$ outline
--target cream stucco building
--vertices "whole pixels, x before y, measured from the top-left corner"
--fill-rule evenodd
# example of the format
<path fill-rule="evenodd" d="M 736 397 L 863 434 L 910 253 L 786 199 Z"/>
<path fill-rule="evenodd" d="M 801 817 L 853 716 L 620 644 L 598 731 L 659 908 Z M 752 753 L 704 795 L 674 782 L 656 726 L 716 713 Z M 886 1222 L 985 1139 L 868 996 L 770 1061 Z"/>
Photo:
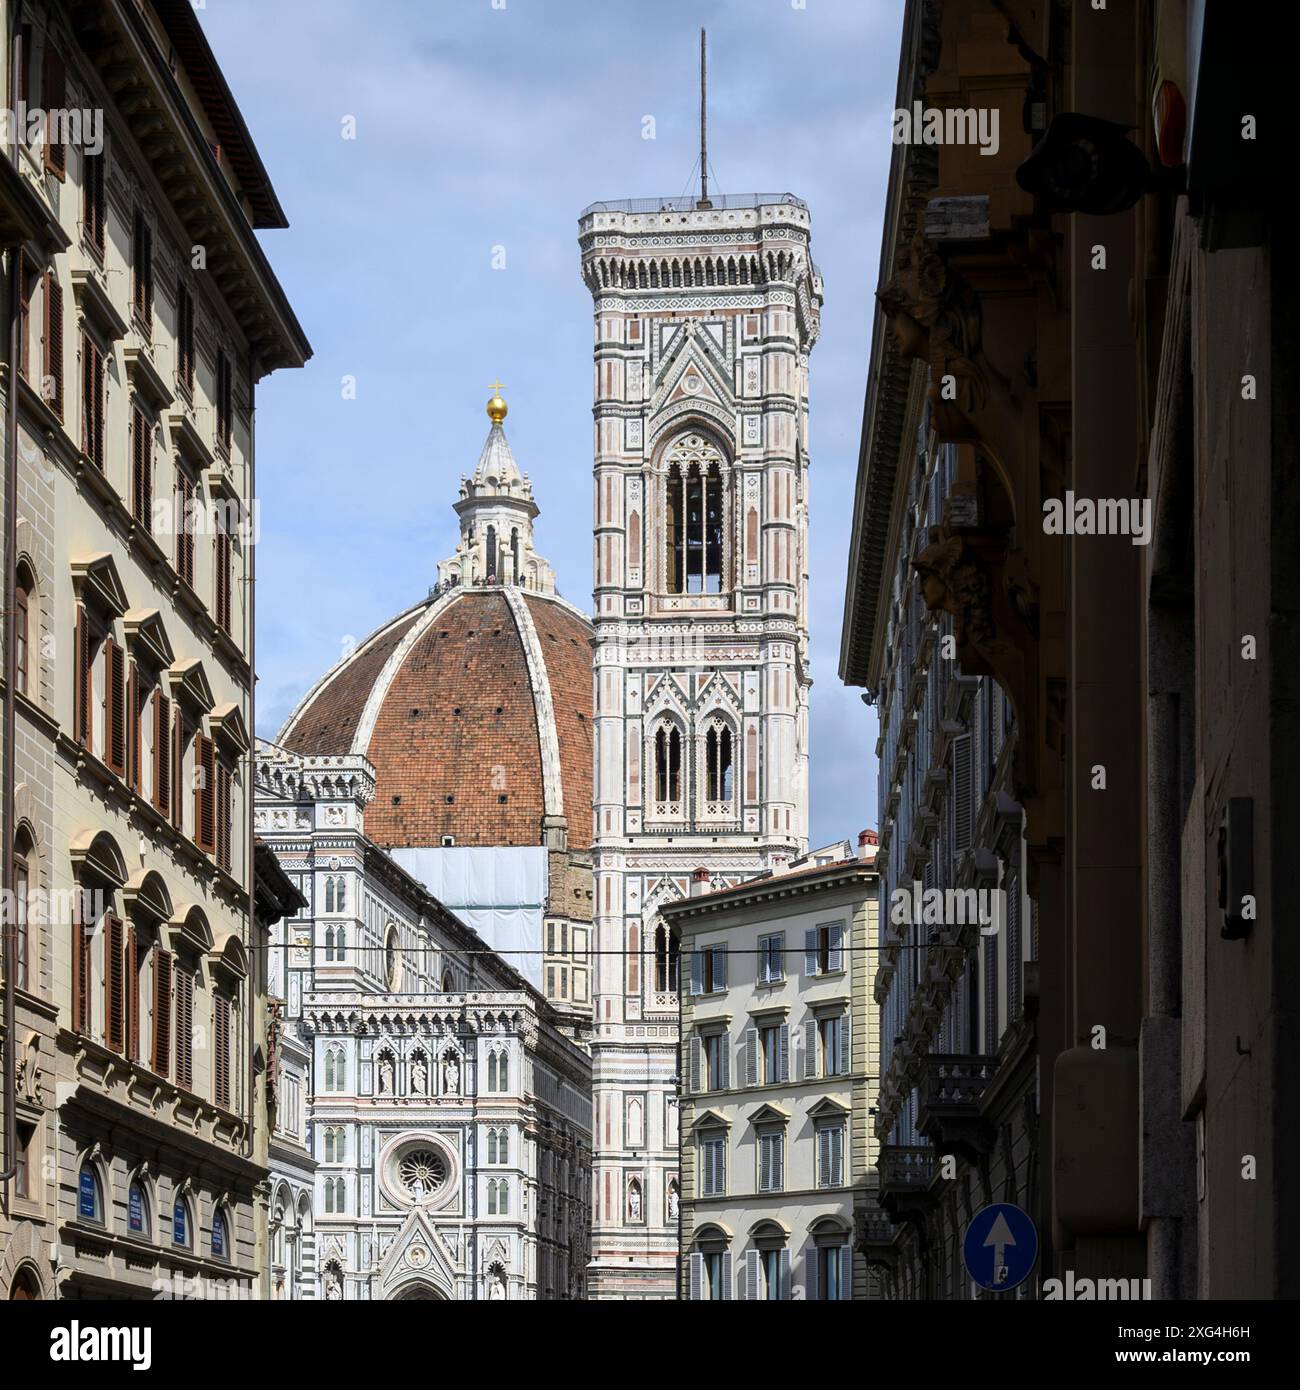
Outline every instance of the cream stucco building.
<path fill-rule="evenodd" d="M 852 1247 L 856 1220 L 867 1207 L 877 1154 L 870 1113 L 874 1103 L 879 1014 L 872 1004 L 873 953 L 878 907 L 874 852 L 865 838 L 856 858 L 847 845 L 728 889 L 708 891 L 707 872 L 700 871 L 696 895 L 662 908 L 664 921 L 680 935 L 685 977 L 681 1011 L 682 1171 L 680 1297 L 692 1300 L 843 1300 L 869 1297 L 866 1265 Z"/>

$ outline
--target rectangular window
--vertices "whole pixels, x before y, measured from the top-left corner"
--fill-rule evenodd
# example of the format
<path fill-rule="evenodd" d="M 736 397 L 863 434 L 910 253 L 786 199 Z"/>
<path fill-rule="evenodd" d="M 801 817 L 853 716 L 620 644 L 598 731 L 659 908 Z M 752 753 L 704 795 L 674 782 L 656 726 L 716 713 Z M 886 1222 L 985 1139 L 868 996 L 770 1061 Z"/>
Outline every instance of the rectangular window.
<path fill-rule="evenodd" d="M 704 1084 L 706 1090 L 722 1089 L 723 1055 L 726 1041 L 722 1034 L 709 1034 L 702 1038 L 704 1054 L 705 1073 Z"/>
<path fill-rule="evenodd" d="M 820 1189 L 843 1186 L 843 1165 L 845 1130 L 842 1124 L 821 1126 L 817 1131 L 818 1153 L 818 1165 L 817 1184 Z"/>
<path fill-rule="evenodd" d="M 759 1036 L 762 1064 L 762 1084 L 773 1084 L 787 1079 L 782 1066 L 784 1051 L 782 1045 L 783 1025 L 771 1024 L 760 1027 Z"/>
<path fill-rule="evenodd" d="M 66 176 L 66 144 L 52 139 L 59 125 L 53 113 L 62 112 L 66 106 L 66 66 L 61 52 L 51 41 L 47 32 L 43 54 L 41 99 L 46 111 L 46 129 L 45 167 L 61 180 Z"/>
<path fill-rule="evenodd" d="M 808 976 L 843 972 L 843 923 L 833 922 L 808 929 L 805 935 L 805 968 Z"/>
<path fill-rule="evenodd" d="M 133 291 L 133 313 L 136 324 L 146 339 L 151 338 L 153 307 L 152 231 L 142 209 L 136 208 L 134 219 L 132 251 Z"/>
<path fill-rule="evenodd" d="M 194 373 L 194 303 L 190 293 L 183 283 L 178 288 L 177 331 L 177 383 L 186 399 L 192 398 Z"/>
<path fill-rule="evenodd" d="M 222 452 L 229 454 L 232 436 L 232 372 L 230 359 L 222 350 L 217 353 L 216 396 L 215 406 L 216 426 L 216 441 Z"/>
<path fill-rule="evenodd" d="M 18 1198 L 30 1199 L 34 1196 L 32 1178 L 32 1148 L 36 1131 L 34 1126 L 20 1122 L 17 1126 L 17 1141 L 15 1157 L 15 1194 Z"/>
<path fill-rule="evenodd" d="M 105 185 L 105 154 L 93 155 L 88 153 L 83 156 L 83 228 L 87 242 L 102 262 L 105 249 L 106 214 Z"/>
<path fill-rule="evenodd" d="M 842 1017 L 838 1015 L 820 1018 L 818 1025 L 821 1058 L 822 1066 L 822 1075 L 828 1077 L 839 1074 L 841 1068 L 843 1035 Z"/>
<path fill-rule="evenodd" d="M 760 1192 L 778 1192 L 783 1190 L 784 1180 L 784 1129 L 759 1131 L 758 1144 L 759 1170 L 758 1177 L 758 1187 Z"/>
<path fill-rule="evenodd" d="M 759 953 L 759 981 L 764 984 L 784 980 L 784 933 L 761 936 L 758 943 Z"/>
<path fill-rule="evenodd" d="M 191 479 L 178 467 L 176 478 L 176 529 L 177 535 L 176 572 L 192 589 L 194 582 L 194 522 L 195 488 Z"/>
<path fill-rule="evenodd" d="M 725 1195 L 726 1171 L 725 1155 L 726 1143 L 725 1136 L 702 1138 L 699 1144 L 700 1172 L 700 1191 L 704 1197 Z"/>
<path fill-rule="evenodd" d="M 104 356 L 97 343 L 84 331 L 81 338 L 82 352 L 82 427 L 81 448 L 98 470 L 104 472 L 104 407 L 105 379 Z"/>
<path fill-rule="evenodd" d="M 724 992 L 727 987 L 727 949 L 719 946 L 699 949 L 692 954 L 692 993 L 697 995 Z"/>
<path fill-rule="evenodd" d="M 216 841 L 217 765 L 214 742 L 204 734 L 198 734 L 195 738 L 195 770 L 194 839 L 199 848 L 211 855 L 216 855 Z"/>
<path fill-rule="evenodd" d="M 153 435 L 148 419 L 138 406 L 133 406 L 131 430 L 132 456 L 132 492 L 131 497 L 132 513 L 136 521 L 145 527 L 147 533 L 152 534 Z"/>
<path fill-rule="evenodd" d="M 849 1246 L 828 1246 L 817 1248 L 818 1281 L 821 1300 L 838 1301 L 849 1297 L 848 1265 L 851 1254 Z"/>
<path fill-rule="evenodd" d="M 52 270 L 45 275 L 45 319 L 43 371 L 40 394 L 54 415 L 62 421 L 63 415 L 64 367 L 63 331 L 63 291 Z"/>

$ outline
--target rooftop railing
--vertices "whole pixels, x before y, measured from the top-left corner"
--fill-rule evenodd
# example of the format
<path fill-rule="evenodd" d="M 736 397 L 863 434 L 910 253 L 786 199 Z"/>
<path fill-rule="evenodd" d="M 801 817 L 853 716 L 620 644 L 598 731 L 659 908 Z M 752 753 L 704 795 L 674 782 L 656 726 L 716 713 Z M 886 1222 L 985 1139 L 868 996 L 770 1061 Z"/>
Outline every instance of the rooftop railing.
<path fill-rule="evenodd" d="M 579 221 L 594 213 L 619 213 L 640 214 L 668 212 L 750 210 L 769 205 L 790 205 L 807 211 L 807 203 L 790 193 L 757 193 L 753 194 L 719 195 L 711 197 L 707 208 L 700 208 L 697 196 L 693 194 L 673 197 L 634 199 L 594 202 L 583 209 L 579 216 Z"/>

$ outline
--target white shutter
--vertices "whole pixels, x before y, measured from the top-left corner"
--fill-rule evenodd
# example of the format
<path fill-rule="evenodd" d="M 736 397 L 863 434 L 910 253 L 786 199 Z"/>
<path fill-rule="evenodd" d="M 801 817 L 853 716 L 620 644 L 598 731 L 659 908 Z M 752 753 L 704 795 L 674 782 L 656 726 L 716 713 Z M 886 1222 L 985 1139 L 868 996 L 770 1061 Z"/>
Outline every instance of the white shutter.
<path fill-rule="evenodd" d="M 749 1027 L 746 1031 L 744 1037 L 744 1063 L 745 1085 L 754 1086 L 758 1084 L 758 1047 L 759 1037 L 758 1030 L 754 1027 Z"/>
<path fill-rule="evenodd" d="M 763 1291 L 759 1250 L 752 1249 L 745 1252 L 740 1282 L 740 1297 L 755 1300 L 763 1298 Z"/>
<path fill-rule="evenodd" d="M 731 1058 L 732 1044 L 729 1035 L 723 1034 L 718 1039 L 718 1049 L 720 1076 L 720 1084 L 712 1088 L 724 1090 L 729 1089 L 731 1084 Z"/>
<path fill-rule="evenodd" d="M 839 1253 L 841 1262 L 840 1275 L 840 1296 L 844 1301 L 852 1298 L 852 1249 L 850 1244 L 840 1247 Z"/>
<path fill-rule="evenodd" d="M 829 939 L 828 946 L 828 972 L 840 972 L 843 968 L 843 924 L 835 923 L 828 928 Z"/>
<path fill-rule="evenodd" d="M 791 1260 L 789 1248 L 782 1248 L 779 1254 L 779 1277 L 778 1296 L 780 1300 L 786 1301 L 790 1299 Z"/>
<path fill-rule="evenodd" d="M 701 951 L 696 950 L 691 952 L 690 965 L 690 993 L 697 996 L 703 993 L 703 957 Z"/>
<path fill-rule="evenodd" d="M 690 1086 L 692 1093 L 698 1094 L 701 1089 L 701 1045 L 698 1036 L 693 1035 L 690 1039 Z"/>
<path fill-rule="evenodd" d="M 803 1071 L 804 1079 L 811 1079 L 817 1077 L 817 1022 L 815 1018 L 809 1018 L 805 1024 L 805 1037 Z"/>
<path fill-rule="evenodd" d="M 832 1176 L 834 1185 L 839 1186 L 843 1185 L 844 1179 L 843 1167 L 845 1130 L 843 1126 L 837 1126 L 831 1130 L 832 1137 Z"/>
<path fill-rule="evenodd" d="M 806 1301 L 815 1301 L 819 1299 L 818 1286 L 818 1248 L 814 1245 L 810 1245 L 805 1256 L 805 1293 Z"/>
<path fill-rule="evenodd" d="M 817 932 L 815 928 L 810 928 L 805 930 L 805 973 L 810 976 L 817 975 L 818 953 Z"/>
<path fill-rule="evenodd" d="M 789 1079 L 789 1025 L 784 1023 L 779 1027 L 778 1042 L 778 1080 L 786 1083 Z"/>
<path fill-rule="evenodd" d="M 851 1057 L 849 1028 L 850 1024 L 850 1014 L 847 1010 L 841 1017 L 839 1022 L 838 1041 L 837 1074 L 844 1075 L 850 1073 L 850 1061 Z"/>
<path fill-rule="evenodd" d="M 833 1130 L 824 1126 L 817 1131 L 817 1148 L 818 1170 L 816 1176 L 816 1186 L 823 1187 L 830 1185 L 831 1167 L 831 1143 L 830 1136 Z"/>
<path fill-rule="evenodd" d="M 727 959 L 728 953 L 726 948 L 714 948 L 714 967 L 713 982 L 715 991 L 725 990 L 727 986 Z"/>
<path fill-rule="evenodd" d="M 773 1190 L 780 1191 L 784 1189 L 784 1163 L 785 1133 L 782 1129 L 772 1136 L 772 1168 Z"/>
<path fill-rule="evenodd" d="M 689 1255 L 688 1292 L 688 1298 L 692 1301 L 698 1301 L 702 1299 L 702 1294 L 704 1278 L 704 1256 L 700 1253 L 693 1252 Z"/>
<path fill-rule="evenodd" d="M 733 1297 L 732 1284 L 732 1255 L 730 1251 L 725 1251 L 722 1256 L 721 1299 L 730 1301 Z"/>

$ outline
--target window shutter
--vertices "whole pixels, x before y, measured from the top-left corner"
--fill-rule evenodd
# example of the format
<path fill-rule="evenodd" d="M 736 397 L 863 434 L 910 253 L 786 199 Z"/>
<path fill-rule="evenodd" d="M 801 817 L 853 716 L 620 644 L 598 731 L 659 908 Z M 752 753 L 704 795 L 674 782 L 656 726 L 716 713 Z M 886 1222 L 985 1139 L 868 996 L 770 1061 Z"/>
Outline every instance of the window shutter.
<path fill-rule="evenodd" d="M 808 1247 L 805 1257 L 805 1296 L 807 1301 L 815 1301 L 819 1299 L 818 1286 L 818 1266 L 819 1250 L 814 1244 Z"/>
<path fill-rule="evenodd" d="M 718 1040 L 718 1051 L 720 1075 L 720 1085 L 714 1089 L 728 1090 L 731 1085 L 731 1057 L 732 1045 L 729 1035 L 723 1034 Z"/>
<path fill-rule="evenodd" d="M 810 928 L 805 930 L 805 973 L 810 976 L 815 976 L 817 972 L 818 958 L 818 949 L 817 932 L 815 928 Z"/>
<path fill-rule="evenodd" d="M 119 777 L 126 777 L 126 719 L 125 652 L 110 636 L 105 643 L 105 650 L 107 749 L 107 764 Z"/>
<path fill-rule="evenodd" d="M 123 966 L 123 924 L 121 918 L 111 915 L 106 918 L 104 931 L 105 1045 L 115 1051 L 123 1050 L 125 1037 Z"/>
<path fill-rule="evenodd" d="M 56 143 L 50 138 L 54 132 L 55 119 L 53 113 L 61 111 L 66 107 L 66 67 L 62 54 L 50 40 L 47 33 L 42 65 L 42 78 L 41 101 L 47 113 L 45 157 L 45 167 L 62 179 L 66 171 L 66 146 L 60 142 Z"/>
<path fill-rule="evenodd" d="M 193 1082 L 192 1059 L 193 1030 L 192 1021 L 193 995 L 193 976 L 188 970 L 176 970 L 175 975 L 176 991 L 176 1080 L 178 1085 L 192 1091 Z"/>
<path fill-rule="evenodd" d="M 953 741 L 953 794 L 954 816 L 953 820 L 954 852 L 959 855 L 971 846 L 972 791 L 971 740 L 970 734 L 961 734 Z"/>
<path fill-rule="evenodd" d="M 789 1301 L 790 1295 L 791 1259 L 789 1248 L 782 1248 L 779 1253 L 778 1298 L 783 1301 Z"/>
<path fill-rule="evenodd" d="M 840 1266 L 840 1296 L 842 1300 L 852 1299 L 852 1246 L 847 1244 L 839 1248 Z"/>
<path fill-rule="evenodd" d="M 126 779 L 132 790 L 138 793 L 141 786 L 140 755 L 141 748 L 140 727 L 139 677 L 136 662 L 132 659 L 127 665 L 126 692 Z"/>
<path fill-rule="evenodd" d="M 195 839 L 200 848 L 210 854 L 215 854 L 216 848 L 215 814 L 216 810 L 216 766 L 214 741 L 200 733 L 195 739 L 197 780 L 195 791 Z"/>
<path fill-rule="evenodd" d="M 758 1032 L 756 1028 L 748 1027 L 744 1035 L 744 1053 L 745 1085 L 750 1086 L 758 1085 Z"/>
<path fill-rule="evenodd" d="M 161 1076 L 168 1076 L 171 1051 L 171 1040 L 172 959 L 169 952 L 155 946 L 153 954 L 153 1040 L 151 1065 L 153 1070 Z"/>
<path fill-rule="evenodd" d="M 691 995 L 699 995 L 703 993 L 703 952 L 694 949 L 691 953 Z"/>
<path fill-rule="evenodd" d="M 184 750 L 185 746 L 184 719 L 181 709 L 177 708 L 173 711 L 172 746 L 172 762 L 173 772 L 171 780 L 172 797 L 171 818 L 173 826 L 179 830 L 183 830 L 183 787 L 185 771 Z"/>
<path fill-rule="evenodd" d="M 231 550 L 229 533 L 223 529 L 217 531 L 214 538 L 215 610 L 216 621 L 223 631 L 229 633 L 231 628 Z"/>
<path fill-rule="evenodd" d="M 1007 926 L 1008 930 L 1007 969 L 1008 1013 L 1009 1020 L 1014 1023 L 1019 1019 L 1021 1011 L 1022 976 L 1021 897 L 1018 874 L 1010 877 L 1007 884 Z"/>
<path fill-rule="evenodd" d="M 230 1001 L 223 995 L 217 992 L 214 996 L 214 1097 L 217 1104 L 227 1110 L 230 1106 Z"/>
<path fill-rule="evenodd" d="M 74 728 L 77 741 L 84 747 L 90 748 L 90 704 L 91 684 L 90 633 L 88 620 L 83 608 L 79 606 L 76 612 L 75 646 L 76 659 Z"/>
<path fill-rule="evenodd" d="M 719 991 L 727 989 L 727 961 L 728 953 L 726 947 L 714 948 L 714 975 L 713 979 L 714 989 Z"/>
<path fill-rule="evenodd" d="M 154 805 L 162 814 L 167 815 L 170 807 L 170 748 L 171 702 L 159 685 L 153 695 L 155 720 L 154 739 L 154 774 L 153 797 Z"/>
<path fill-rule="evenodd" d="M 138 945 L 134 924 L 127 924 L 125 934 L 125 965 L 124 1002 L 126 1025 L 126 1042 L 127 1056 L 133 1061 L 139 1058 L 139 990 Z"/>
<path fill-rule="evenodd" d="M 829 937 L 828 954 L 828 972 L 840 972 L 843 968 L 843 953 L 842 949 L 843 929 L 841 924 L 835 923 L 828 928 Z"/>
<path fill-rule="evenodd" d="M 733 1258 L 731 1251 L 727 1251 L 722 1254 L 721 1262 L 722 1270 L 722 1279 L 721 1296 L 724 1301 L 733 1300 L 732 1279 Z"/>
<path fill-rule="evenodd" d="M 688 1277 L 688 1299 L 692 1301 L 702 1301 L 704 1256 L 700 1253 L 692 1252 L 689 1256 L 688 1264 L 689 1268 Z"/>
<path fill-rule="evenodd" d="M 745 1252 L 738 1296 L 742 1299 L 756 1300 L 762 1297 L 762 1290 L 760 1252 L 754 1248 Z"/>
<path fill-rule="evenodd" d="M 847 1075 L 851 1069 L 850 1024 L 851 1014 L 847 1010 L 841 1017 L 838 1032 L 838 1052 L 836 1072 L 840 1075 Z"/>
<path fill-rule="evenodd" d="M 84 1033 L 89 1032 L 90 1010 L 90 950 L 86 935 L 87 925 L 82 918 L 82 897 L 79 891 L 74 894 L 74 905 L 72 926 L 74 963 L 73 978 L 73 1011 L 77 1032 Z"/>
<path fill-rule="evenodd" d="M 778 1037 L 778 1081 L 783 1082 L 789 1082 L 789 1025 L 784 1023 L 779 1026 Z"/>
<path fill-rule="evenodd" d="M 42 390 L 41 394 L 54 415 L 62 421 L 63 415 L 64 355 L 63 340 L 63 291 L 52 270 L 46 273 L 44 302 L 45 312 L 44 358 Z"/>
<path fill-rule="evenodd" d="M 701 1090 L 701 1045 L 698 1036 L 693 1035 L 690 1039 L 690 1087 L 693 1094 L 698 1094 Z"/>
<path fill-rule="evenodd" d="M 216 765 L 216 856 L 219 867 L 228 872 L 231 868 L 232 806 L 232 775 L 229 767 L 222 763 Z"/>
<path fill-rule="evenodd" d="M 828 1126 L 824 1126 L 817 1131 L 818 1163 L 817 1186 L 824 1187 L 832 1185 L 832 1137 L 833 1130 Z"/>
<path fill-rule="evenodd" d="M 844 1180 L 843 1167 L 843 1157 L 845 1130 L 843 1126 L 837 1126 L 831 1130 L 832 1176 L 834 1185 L 838 1186 L 843 1185 Z"/>
<path fill-rule="evenodd" d="M 809 1018 L 805 1024 L 804 1056 L 803 1063 L 803 1079 L 811 1079 L 816 1077 L 818 1073 L 817 1062 L 817 1023 L 815 1018 Z"/>

